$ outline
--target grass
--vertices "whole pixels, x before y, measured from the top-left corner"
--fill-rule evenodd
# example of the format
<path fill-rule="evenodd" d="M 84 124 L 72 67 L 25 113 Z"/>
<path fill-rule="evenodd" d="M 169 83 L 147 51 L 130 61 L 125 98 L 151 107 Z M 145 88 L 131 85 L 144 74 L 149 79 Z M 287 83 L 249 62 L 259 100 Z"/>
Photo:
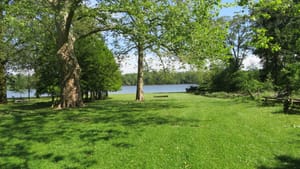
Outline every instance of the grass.
<path fill-rule="evenodd" d="M 225 99 L 209 98 L 181 93 L 175 93 L 166 98 L 153 98 L 154 94 L 147 94 L 145 103 L 140 103 L 133 101 L 134 95 L 113 95 L 112 99 L 88 104 L 82 109 L 52 110 L 47 102 L 40 103 L 33 101 L 29 103 L 0 105 L 0 169 L 80 169 L 84 168 L 99 169 L 191 169 L 288 169 L 300 169 L 300 118 L 298 114 L 291 115 L 283 114 L 280 107 L 262 107 L 255 102 L 239 99 Z"/>

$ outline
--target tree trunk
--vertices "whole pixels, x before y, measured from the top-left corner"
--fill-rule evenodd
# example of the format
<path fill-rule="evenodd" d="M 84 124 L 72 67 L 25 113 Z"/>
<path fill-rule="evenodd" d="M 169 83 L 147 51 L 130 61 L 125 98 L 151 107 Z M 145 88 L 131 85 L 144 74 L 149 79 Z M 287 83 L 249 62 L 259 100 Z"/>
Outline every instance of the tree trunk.
<path fill-rule="evenodd" d="M 0 49 L 1 47 L 0 54 L 0 104 L 7 103 L 7 93 L 6 76 L 6 72 L 5 65 L 7 61 L 5 55 L 6 55 L 4 49 L 3 50 L 4 45 L 3 43 L 4 31 L 4 27 L 1 22 L 0 26 Z M 5 9 L 4 5 L 8 3 L 9 2 L 3 1 L 1 2 L 0 3 L 0 19 L 1 21 L 4 19 L 4 15 Z"/>
<path fill-rule="evenodd" d="M 75 39 L 70 36 L 72 35 L 69 35 L 67 40 L 63 43 L 62 44 L 57 53 L 60 60 L 61 61 L 62 71 L 61 90 L 60 103 L 57 108 L 62 108 L 79 107 L 83 106 L 83 104 L 80 86 L 80 72 L 81 70 L 76 57 L 75 56 L 74 51 L 74 47 Z"/>
<path fill-rule="evenodd" d="M 4 61 L 0 60 L 0 104 L 7 103 L 7 92 L 6 77 L 6 72 L 5 65 L 6 61 Z"/>
<path fill-rule="evenodd" d="M 138 64 L 137 81 L 137 86 L 136 97 L 136 101 L 144 101 L 144 97 L 143 86 L 144 85 L 143 78 L 144 61 L 144 49 L 143 47 L 139 42 L 138 47 Z"/>

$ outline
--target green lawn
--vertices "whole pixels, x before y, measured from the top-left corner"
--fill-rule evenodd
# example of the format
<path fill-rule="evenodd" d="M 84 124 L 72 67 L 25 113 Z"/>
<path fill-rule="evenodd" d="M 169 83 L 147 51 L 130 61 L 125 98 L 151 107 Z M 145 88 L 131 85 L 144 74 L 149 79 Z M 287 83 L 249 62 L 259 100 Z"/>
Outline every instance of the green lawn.
<path fill-rule="evenodd" d="M 106 169 L 190 169 L 300 169 L 300 114 L 291 115 L 283 114 L 280 107 L 262 107 L 258 103 L 239 99 L 219 99 L 178 93 L 170 94 L 168 98 L 154 98 L 152 94 L 148 94 L 144 103 L 133 102 L 134 95 L 113 95 L 109 100 L 86 104 L 85 108 L 64 110 L 52 110 L 47 103 L 14 104 L 0 105 L 0 169 L 81 169 L 85 168 Z"/>

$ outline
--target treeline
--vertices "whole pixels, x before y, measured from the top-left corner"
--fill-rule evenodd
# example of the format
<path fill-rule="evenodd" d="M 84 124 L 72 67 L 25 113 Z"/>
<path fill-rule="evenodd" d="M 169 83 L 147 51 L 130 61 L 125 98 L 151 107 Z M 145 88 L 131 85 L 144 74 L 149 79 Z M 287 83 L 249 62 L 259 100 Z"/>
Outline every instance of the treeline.
<path fill-rule="evenodd" d="M 199 72 L 190 71 L 186 72 L 178 72 L 166 71 L 160 70 L 162 71 L 157 71 L 145 72 L 144 75 L 144 83 L 145 85 L 164 84 L 198 84 L 200 81 L 200 76 Z M 136 85 L 137 82 L 136 75 L 137 77 L 136 73 L 131 73 L 133 74 L 126 74 L 122 76 L 123 84 L 124 85 Z"/>

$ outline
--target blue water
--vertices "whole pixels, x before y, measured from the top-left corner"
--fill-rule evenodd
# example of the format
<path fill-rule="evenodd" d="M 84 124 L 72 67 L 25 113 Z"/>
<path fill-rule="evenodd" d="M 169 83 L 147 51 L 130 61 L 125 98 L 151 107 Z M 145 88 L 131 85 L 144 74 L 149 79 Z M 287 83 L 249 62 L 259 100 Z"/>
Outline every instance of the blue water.
<path fill-rule="evenodd" d="M 155 93 L 172 92 L 185 92 L 185 89 L 191 86 L 195 86 L 197 84 L 176 84 L 172 85 L 145 85 L 143 89 L 144 89 L 144 93 Z M 132 94 L 136 93 L 136 86 L 123 86 L 121 90 L 116 92 L 110 92 L 110 94 Z"/>
<path fill-rule="evenodd" d="M 12 97 L 17 98 L 27 98 L 28 96 L 28 92 L 29 91 L 25 90 L 22 92 L 17 92 L 11 91 L 7 91 L 7 98 L 14 98 Z M 30 92 L 30 97 L 35 97 L 35 93 L 36 91 L 35 89 L 31 89 Z M 42 96 L 46 96 L 48 95 L 44 95 Z"/>
<path fill-rule="evenodd" d="M 185 89 L 191 86 L 195 86 L 197 84 L 175 84 L 173 85 L 145 85 L 144 88 L 144 93 L 155 93 L 172 92 L 185 92 Z M 116 92 L 109 92 L 109 94 L 132 94 L 136 93 L 136 86 L 123 86 L 121 90 Z M 20 93 L 11 91 L 7 91 L 7 97 L 10 98 L 18 98 L 22 97 L 24 98 L 28 97 L 28 93 L 26 89 L 24 92 Z M 31 97 L 35 97 L 35 92 L 37 92 L 33 89 L 31 89 L 30 96 Z M 46 96 L 48 95 L 44 95 L 42 96 Z"/>

